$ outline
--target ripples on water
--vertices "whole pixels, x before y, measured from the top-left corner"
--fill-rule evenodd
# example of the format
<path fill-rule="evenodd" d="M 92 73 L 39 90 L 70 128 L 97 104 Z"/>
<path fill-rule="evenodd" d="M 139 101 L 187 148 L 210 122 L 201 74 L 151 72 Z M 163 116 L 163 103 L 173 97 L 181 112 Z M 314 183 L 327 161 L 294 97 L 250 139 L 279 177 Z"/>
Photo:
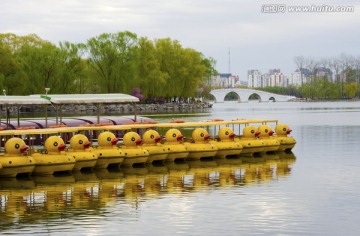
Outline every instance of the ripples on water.
<path fill-rule="evenodd" d="M 0 221 L 0 234 L 105 235 L 240 235 L 244 234 L 289 235 L 359 235 L 360 209 L 360 183 L 356 175 L 360 172 L 360 161 L 358 157 L 360 150 L 360 102 L 329 102 L 325 103 L 233 103 L 215 104 L 211 113 L 199 114 L 171 115 L 187 120 L 201 120 L 217 118 L 228 120 L 238 118 L 274 119 L 289 124 L 298 143 L 293 151 L 297 158 L 270 158 L 256 161 L 246 159 L 241 163 L 215 161 L 186 163 L 136 169 L 126 169 L 115 172 L 98 172 L 79 175 L 65 176 L 55 179 L 43 179 L 8 181 L 1 180 Z M 164 116 L 152 116 L 159 121 L 169 121 L 169 115 Z"/>

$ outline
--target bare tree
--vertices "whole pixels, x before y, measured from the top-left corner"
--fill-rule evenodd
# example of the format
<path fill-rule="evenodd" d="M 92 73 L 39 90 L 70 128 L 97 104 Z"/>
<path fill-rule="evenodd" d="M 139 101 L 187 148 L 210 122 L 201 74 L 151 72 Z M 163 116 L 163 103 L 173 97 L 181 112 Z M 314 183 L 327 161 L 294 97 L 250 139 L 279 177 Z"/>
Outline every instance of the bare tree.
<path fill-rule="evenodd" d="M 304 66 L 305 58 L 302 56 L 296 56 L 294 59 L 294 61 L 298 70 L 299 70 L 300 74 L 301 83 L 302 91 L 303 93 L 303 76 L 302 69 Z"/>

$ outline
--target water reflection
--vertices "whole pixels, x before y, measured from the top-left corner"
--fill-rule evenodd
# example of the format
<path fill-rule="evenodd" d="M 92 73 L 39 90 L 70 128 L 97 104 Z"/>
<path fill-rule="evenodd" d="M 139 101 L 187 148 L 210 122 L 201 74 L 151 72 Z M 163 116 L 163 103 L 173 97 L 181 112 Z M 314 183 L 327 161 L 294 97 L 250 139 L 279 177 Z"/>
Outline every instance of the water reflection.
<path fill-rule="evenodd" d="M 223 191 L 240 187 L 247 187 L 285 178 L 291 174 L 291 168 L 296 159 L 294 154 L 282 153 L 259 158 L 226 159 L 207 161 L 195 161 L 183 163 L 173 163 L 162 166 L 151 166 L 140 168 L 124 168 L 116 170 L 101 170 L 93 172 L 77 172 L 71 175 L 45 176 L 34 176 L 26 179 L 4 178 L 0 179 L 0 229 L 3 230 L 12 228 L 23 227 L 27 224 L 36 224 L 49 219 L 76 218 L 82 216 L 98 216 L 111 212 L 112 207 L 116 204 L 123 204 L 125 215 L 127 207 L 138 209 L 139 205 L 145 201 L 158 199 L 170 194 L 174 194 L 180 197 L 192 192 L 201 191 L 215 191 L 219 189 Z"/>

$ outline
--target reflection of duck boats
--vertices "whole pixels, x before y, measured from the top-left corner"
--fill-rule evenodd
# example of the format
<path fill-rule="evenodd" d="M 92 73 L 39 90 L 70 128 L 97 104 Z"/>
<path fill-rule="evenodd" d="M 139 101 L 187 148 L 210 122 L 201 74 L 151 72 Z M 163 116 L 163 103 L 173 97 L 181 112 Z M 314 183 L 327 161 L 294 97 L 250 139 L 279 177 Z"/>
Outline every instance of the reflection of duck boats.
<path fill-rule="evenodd" d="M 115 179 L 120 179 L 124 177 L 124 173 L 119 169 L 119 170 L 97 169 L 96 168 L 94 172 L 98 179 L 102 180 Z"/>
<path fill-rule="evenodd" d="M 65 184 L 73 183 L 75 182 L 75 178 L 72 174 L 68 174 L 64 173 L 65 174 L 53 175 L 48 175 L 50 176 L 42 175 L 37 175 L 32 177 L 37 186 L 38 189 L 40 185 L 41 186 L 43 186 L 45 190 L 47 188 L 45 187 L 49 185 L 60 186 L 68 186 Z"/>
<path fill-rule="evenodd" d="M 193 177 L 192 183 L 192 187 L 198 188 L 202 188 L 210 186 L 212 179 L 212 174 L 216 171 L 213 169 L 217 167 L 217 162 L 213 160 L 205 161 L 201 161 L 197 160 L 195 161 L 190 161 L 189 164 L 190 168 L 187 172 L 188 176 L 190 173 Z"/>
<path fill-rule="evenodd" d="M 29 199 L 31 196 L 33 189 L 24 189 L 20 187 L 18 188 L 11 188 L 11 187 L 7 190 L 0 190 L 0 220 L 1 218 L 0 224 L 1 232 L 5 232 L 4 229 L 9 226 L 18 225 L 22 220 L 24 216 L 29 215 Z"/>
<path fill-rule="evenodd" d="M 151 197 L 151 198 L 155 197 L 159 195 L 166 184 L 166 177 L 168 174 L 168 170 L 166 166 L 149 166 L 147 167 L 148 171 L 148 175 L 147 173 L 144 180 L 144 191 L 146 195 L 147 198 Z"/>
<path fill-rule="evenodd" d="M 292 166 L 296 160 L 296 156 L 291 152 L 280 152 L 279 155 L 279 159 L 277 163 L 276 173 L 278 177 L 284 177 L 289 175 L 290 173 L 291 175 Z"/>
<path fill-rule="evenodd" d="M 36 184 L 36 188 L 34 190 L 34 203 L 38 205 L 43 206 L 37 211 L 44 211 L 47 213 L 45 217 L 49 214 L 54 214 L 52 213 L 58 214 L 59 212 L 63 212 L 67 209 L 67 205 L 71 199 L 71 195 L 65 193 L 70 193 L 71 189 L 71 185 L 75 183 L 75 178 L 70 174 L 66 174 L 68 175 L 63 174 L 58 176 L 51 175 L 45 176 L 34 176 L 33 179 Z"/>
<path fill-rule="evenodd" d="M 138 200 L 144 193 L 144 188 L 143 188 L 146 175 L 148 174 L 148 170 L 144 167 L 140 168 L 132 168 L 131 168 L 126 167 L 121 169 L 124 173 L 123 183 L 124 183 L 123 187 L 125 200 L 129 203 L 133 205 L 137 205 L 138 204 Z"/>
<path fill-rule="evenodd" d="M 92 172 L 74 172 L 70 174 L 43 176 L 34 176 L 33 179 L 0 178 L 0 185 L 2 189 L 0 193 L 2 207 L 0 208 L 1 224 L 8 223 L 13 224 L 20 219 L 29 222 L 45 219 L 50 216 L 56 218 L 73 214 L 78 217 L 79 211 L 89 214 L 100 214 L 101 212 L 111 210 L 113 206 L 124 207 L 125 212 L 128 204 L 117 204 L 125 202 L 135 207 L 149 199 L 155 199 L 167 193 L 180 198 L 186 193 L 207 190 L 215 191 L 219 190 L 223 192 L 228 189 L 261 184 L 267 181 L 277 181 L 282 177 L 291 174 L 291 166 L 296 159 L 294 155 L 285 152 L 281 152 L 278 159 L 258 158 L 244 158 L 250 162 L 242 163 L 243 158 L 231 159 L 220 159 L 204 161 L 199 160 L 182 163 L 167 163 L 163 166 L 149 166 L 138 168 L 125 167 L 115 171 L 104 169 L 96 169 Z M 32 214 L 28 214 L 30 209 Z"/>
<path fill-rule="evenodd" d="M 35 188 L 35 183 L 31 177 L 25 177 L 23 178 L 0 178 L 0 189 L 30 189 Z"/>
<path fill-rule="evenodd" d="M 190 168 L 188 164 L 189 163 L 179 163 L 169 162 L 165 164 L 168 169 L 168 173 L 166 183 L 166 191 L 169 193 L 179 193 L 183 191 L 184 187 L 184 176 Z"/>
<path fill-rule="evenodd" d="M 95 173 L 96 172 L 90 171 L 76 171 L 71 174 L 74 176 L 76 182 L 96 182 L 98 179 Z"/>
<path fill-rule="evenodd" d="M 285 160 L 292 161 L 294 162 L 296 158 L 295 154 L 292 152 L 279 152 L 278 155 L 280 160 Z"/>
<path fill-rule="evenodd" d="M 240 159 L 217 159 L 216 162 L 218 163 L 218 167 L 215 169 L 219 174 L 219 186 L 224 187 L 230 187 L 242 182 L 244 172 L 245 172 L 244 168 L 242 164 L 242 160 Z"/>

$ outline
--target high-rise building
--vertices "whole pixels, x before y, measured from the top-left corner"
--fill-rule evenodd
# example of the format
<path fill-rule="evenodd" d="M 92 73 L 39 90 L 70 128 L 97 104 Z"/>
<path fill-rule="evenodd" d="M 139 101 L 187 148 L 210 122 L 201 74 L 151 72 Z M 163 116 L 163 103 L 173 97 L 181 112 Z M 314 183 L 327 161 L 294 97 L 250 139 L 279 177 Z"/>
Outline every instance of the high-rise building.
<path fill-rule="evenodd" d="M 248 87 L 253 88 L 259 87 L 263 87 L 262 83 L 261 72 L 258 70 L 248 70 L 247 76 L 248 82 Z"/>

